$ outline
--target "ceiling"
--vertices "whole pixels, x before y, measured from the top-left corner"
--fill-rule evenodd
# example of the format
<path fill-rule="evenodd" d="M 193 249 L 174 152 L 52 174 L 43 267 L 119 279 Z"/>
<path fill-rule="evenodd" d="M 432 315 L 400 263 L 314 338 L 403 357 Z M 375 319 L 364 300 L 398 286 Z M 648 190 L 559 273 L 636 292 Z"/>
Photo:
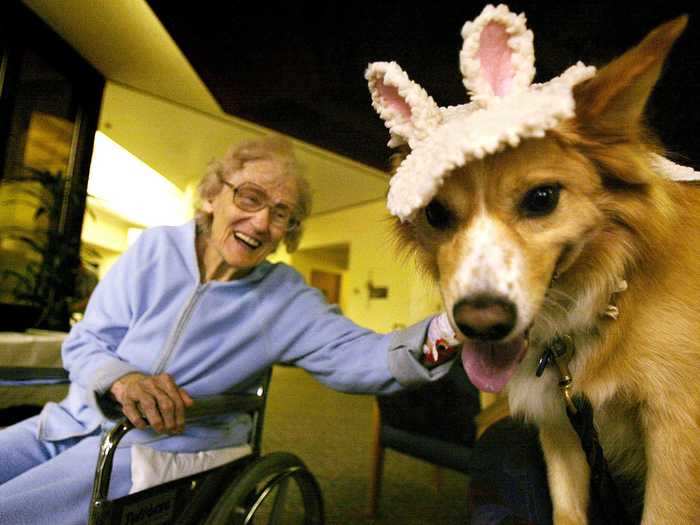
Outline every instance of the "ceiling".
<path fill-rule="evenodd" d="M 186 190 L 200 180 L 208 163 L 214 158 L 221 157 L 231 144 L 258 137 L 264 130 L 246 122 L 207 114 L 115 83 L 107 83 L 99 121 L 100 130 L 121 146 L 129 151 L 180 188 Z M 326 213 L 384 198 L 388 182 L 386 174 L 345 158 L 331 154 L 302 142 L 295 142 L 295 154 L 312 189 L 314 215 Z"/>
<path fill-rule="evenodd" d="M 294 2 L 222 2 L 218 0 L 201 0 L 195 4 L 168 0 L 146 0 L 223 110 L 228 113 L 382 170 L 387 165 L 386 130 L 372 110 L 363 74 L 370 60 L 396 60 L 413 79 L 425 87 L 441 106 L 464 103 L 465 95 L 457 65 L 461 25 L 478 14 L 484 2 Z M 650 119 L 671 151 L 700 162 L 700 134 L 694 133 L 699 109 L 697 99 L 700 56 L 691 49 L 700 36 L 697 2 L 659 1 L 540 1 L 534 2 L 512 1 L 509 6 L 516 12 L 525 11 L 535 35 L 537 82 L 556 76 L 578 59 L 598 66 L 638 42 L 654 26 L 683 12 L 692 15 L 689 28 L 676 45 L 663 80 L 654 96 Z"/>
<path fill-rule="evenodd" d="M 25 4 L 63 38 L 107 79 L 100 115 L 99 130 L 133 155 L 164 176 L 182 190 L 191 191 L 211 159 L 222 155 L 230 144 L 259 136 L 270 131 L 255 123 L 225 113 L 144 0 L 102 0 L 98 3 L 91 0 L 22 0 Z M 294 140 L 295 152 L 312 187 L 315 214 L 325 213 L 373 201 L 383 200 L 388 182 L 387 173 L 300 140 Z"/>

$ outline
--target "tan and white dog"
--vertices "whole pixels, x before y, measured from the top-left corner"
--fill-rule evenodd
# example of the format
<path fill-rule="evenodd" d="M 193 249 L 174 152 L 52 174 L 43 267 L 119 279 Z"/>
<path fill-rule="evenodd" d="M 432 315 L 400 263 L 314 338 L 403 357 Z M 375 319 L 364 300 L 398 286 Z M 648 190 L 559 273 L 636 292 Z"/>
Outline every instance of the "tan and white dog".
<path fill-rule="evenodd" d="M 583 394 L 590 400 L 604 453 L 615 476 L 635 482 L 643 508 L 643 524 L 700 524 L 700 187 L 697 172 L 671 163 L 643 124 L 643 111 L 670 49 L 687 24 L 684 16 L 656 28 L 637 46 L 597 72 L 579 63 L 546 84 L 533 85 L 534 53 L 524 17 L 514 15 L 503 5 L 488 8 L 463 28 L 464 46 L 460 55 L 461 70 L 472 101 L 463 106 L 441 108 L 393 62 L 372 63 L 366 73 L 375 107 L 391 132 L 390 146 L 404 148 L 392 180 L 388 202 L 403 250 L 413 253 L 439 287 L 452 324 L 466 339 L 461 360 L 474 385 L 485 391 L 507 390 L 511 411 L 537 424 L 546 462 L 556 524 L 586 524 L 589 498 L 589 468 L 579 440 L 568 419 L 556 367 L 548 367 L 540 378 L 535 371 L 546 346 L 558 336 L 570 336 L 576 348 L 570 364 L 573 394 Z"/>

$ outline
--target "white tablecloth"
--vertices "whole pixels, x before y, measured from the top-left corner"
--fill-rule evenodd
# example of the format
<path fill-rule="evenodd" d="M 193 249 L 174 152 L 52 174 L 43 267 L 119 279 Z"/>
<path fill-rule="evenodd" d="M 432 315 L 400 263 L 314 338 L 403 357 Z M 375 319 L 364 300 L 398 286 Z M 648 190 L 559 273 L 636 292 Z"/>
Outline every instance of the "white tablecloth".
<path fill-rule="evenodd" d="M 37 330 L 23 333 L 15 332 L 0 332 L 0 366 L 9 367 L 49 367 L 62 368 L 61 353 L 61 344 L 68 334 L 63 332 L 54 332 Z"/>
<path fill-rule="evenodd" d="M 62 368 L 61 353 L 61 345 L 67 334 L 62 332 L 52 332 L 35 330 L 23 333 L 13 332 L 0 332 L 0 367 L 23 367 Z M 28 384 L 20 386 L 9 386 L 3 383 L 0 387 L 0 409 L 11 406 L 27 404 L 42 405 L 49 401 L 58 401 L 67 395 L 68 384 Z"/>

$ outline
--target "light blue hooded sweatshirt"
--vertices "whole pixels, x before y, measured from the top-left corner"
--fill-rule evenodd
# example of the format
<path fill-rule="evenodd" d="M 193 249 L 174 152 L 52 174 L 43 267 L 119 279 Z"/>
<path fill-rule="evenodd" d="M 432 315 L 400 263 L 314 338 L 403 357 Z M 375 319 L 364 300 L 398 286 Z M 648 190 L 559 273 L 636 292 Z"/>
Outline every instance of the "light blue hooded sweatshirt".
<path fill-rule="evenodd" d="M 384 336 L 359 326 L 340 314 L 337 307 L 326 303 L 319 291 L 306 285 L 298 272 L 286 265 L 263 262 L 244 278 L 231 281 L 201 283 L 195 250 L 195 222 L 176 227 L 158 227 L 146 231 L 113 266 L 94 291 L 83 320 L 74 327 L 62 346 L 62 359 L 72 382 L 67 398 L 59 403 L 49 403 L 40 415 L 39 439 L 51 441 L 87 435 L 106 422 L 94 396 L 106 393 L 114 381 L 131 371 L 147 374 L 166 372 L 194 398 L 230 391 L 278 361 L 302 367 L 328 386 L 345 392 L 388 393 L 415 383 L 437 379 L 447 372 L 450 362 L 429 370 L 421 365 L 419 357 L 429 321 Z M 143 443 L 164 451 L 192 451 L 246 443 L 251 424 L 248 415 L 237 414 L 212 419 L 203 424 L 186 426 L 184 434 L 166 437 L 149 430 L 130 432 L 122 444 Z"/>

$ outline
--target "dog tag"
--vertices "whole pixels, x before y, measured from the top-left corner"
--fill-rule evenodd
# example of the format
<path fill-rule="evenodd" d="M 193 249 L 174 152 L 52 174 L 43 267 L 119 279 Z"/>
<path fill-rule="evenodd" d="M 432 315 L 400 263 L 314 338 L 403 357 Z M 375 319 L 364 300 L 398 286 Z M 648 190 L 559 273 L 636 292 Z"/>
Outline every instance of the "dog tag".
<path fill-rule="evenodd" d="M 566 335 L 557 337 L 548 344 L 545 351 L 540 358 L 538 364 L 536 371 L 536 377 L 542 376 L 546 367 L 553 363 L 557 365 L 560 376 L 559 386 L 567 406 L 567 410 L 572 414 L 576 414 L 577 410 L 572 400 L 571 394 L 572 386 L 572 377 L 568 365 L 574 353 L 575 348 L 573 340 L 570 336 Z"/>

